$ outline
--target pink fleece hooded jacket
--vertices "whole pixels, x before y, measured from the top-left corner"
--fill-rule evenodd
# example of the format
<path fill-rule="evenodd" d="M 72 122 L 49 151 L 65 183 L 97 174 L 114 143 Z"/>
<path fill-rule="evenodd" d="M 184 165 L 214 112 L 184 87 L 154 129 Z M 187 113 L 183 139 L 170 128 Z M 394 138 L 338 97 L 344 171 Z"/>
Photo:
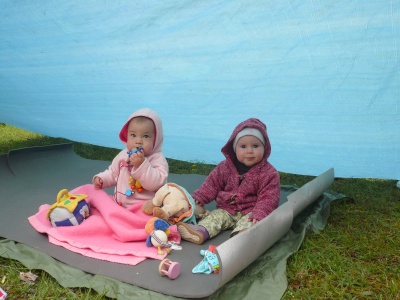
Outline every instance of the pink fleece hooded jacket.
<path fill-rule="evenodd" d="M 121 141 L 126 145 L 127 137 L 127 128 L 132 118 L 142 116 L 152 120 L 156 129 L 154 146 L 151 153 L 145 153 L 145 160 L 137 169 L 132 166 L 128 167 L 125 163 L 128 158 L 128 149 L 126 148 L 119 153 L 113 160 L 108 169 L 96 175 L 103 180 L 103 188 L 115 186 L 114 195 L 114 199 L 124 207 L 129 207 L 135 203 L 152 199 L 156 191 L 167 182 L 169 169 L 167 161 L 162 152 L 163 134 L 162 123 L 160 118 L 156 112 L 148 108 L 143 108 L 133 113 L 128 119 L 122 128 L 119 135 Z M 136 189 L 133 194 L 129 196 L 126 195 L 126 189 L 131 190 L 131 184 L 127 182 L 130 180 L 130 175 L 134 179 L 139 181 L 144 189 L 144 191 L 139 193 Z"/>
<path fill-rule="evenodd" d="M 209 175 L 201 187 L 192 194 L 193 198 L 202 205 L 209 203 L 215 199 L 217 204 L 217 208 L 223 209 L 233 215 L 240 211 L 244 215 L 252 212 L 251 219 L 260 220 L 264 218 L 279 206 L 280 192 L 280 182 L 279 173 L 267 160 L 271 152 L 271 145 L 267 133 L 265 124 L 256 118 L 251 118 L 237 125 L 225 146 L 221 150 L 226 159 L 218 164 L 214 170 Z M 233 149 L 233 143 L 237 134 L 245 128 L 256 128 L 263 134 L 265 141 L 265 150 L 263 160 L 251 168 L 244 174 L 240 175 L 235 166 L 236 159 L 236 155 Z"/>

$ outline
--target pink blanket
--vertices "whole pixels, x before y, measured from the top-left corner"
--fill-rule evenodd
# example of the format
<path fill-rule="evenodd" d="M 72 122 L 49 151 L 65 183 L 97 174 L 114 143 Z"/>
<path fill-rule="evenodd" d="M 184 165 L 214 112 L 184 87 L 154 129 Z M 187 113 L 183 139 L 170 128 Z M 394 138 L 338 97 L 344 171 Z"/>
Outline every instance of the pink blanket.
<path fill-rule="evenodd" d="M 166 255 L 165 250 L 163 255 L 159 255 L 156 247 L 148 247 L 145 242 L 147 235 L 144 229 L 146 222 L 152 217 L 141 212 L 141 203 L 134 205 L 128 209 L 121 207 L 113 201 L 112 197 L 102 190 L 95 190 L 92 184 L 88 184 L 69 191 L 70 194 L 85 194 L 90 196 L 85 200 L 91 205 L 91 215 L 78 226 L 52 227 L 50 221 L 46 219 L 46 214 L 50 205 L 46 204 L 40 206 L 38 213 L 28 218 L 29 222 L 38 232 L 47 234 L 49 238 L 49 242 L 89 257 L 123 264 L 136 265 L 148 258 L 162 260 Z M 171 233 L 170 240 L 179 241 L 178 232 L 171 226 Z"/>

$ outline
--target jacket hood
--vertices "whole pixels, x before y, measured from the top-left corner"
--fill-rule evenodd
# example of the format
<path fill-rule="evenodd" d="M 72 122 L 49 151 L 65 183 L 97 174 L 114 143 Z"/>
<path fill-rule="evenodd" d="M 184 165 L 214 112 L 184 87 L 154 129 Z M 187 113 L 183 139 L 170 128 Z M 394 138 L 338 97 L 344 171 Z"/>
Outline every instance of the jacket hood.
<path fill-rule="evenodd" d="M 163 132 L 162 123 L 161 119 L 157 113 L 151 109 L 147 108 L 143 108 L 138 110 L 131 114 L 123 126 L 119 134 L 120 139 L 125 145 L 127 141 L 127 132 L 129 124 L 132 118 L 142 116 L 140 117 L 145 117 L 153 121 L 155 128 L 155 138 L 152 153 L 146 153 L 146 156 L 150 155 L 154 153 L 162 151 L 163 137 Z"/>
<path fill-rule="evenodd" d="M 262 134 L 264 136 L 265 142 L 264 160 L 267 160 L 271 153 L 271 145 L 268 137 L 266 125 L 263 122 L 256 118 L 250 118 L 240 123 L 236 126 L 226 144 L 222 147 L 221 151 L 224 156 L 228 159 L 230 159 L 233 163 L 236 159 L 236 155 L 233 148 L 233 143 L 237 134 L 241 131 L 246 128 L 254 128 L 259 130 Z"/>

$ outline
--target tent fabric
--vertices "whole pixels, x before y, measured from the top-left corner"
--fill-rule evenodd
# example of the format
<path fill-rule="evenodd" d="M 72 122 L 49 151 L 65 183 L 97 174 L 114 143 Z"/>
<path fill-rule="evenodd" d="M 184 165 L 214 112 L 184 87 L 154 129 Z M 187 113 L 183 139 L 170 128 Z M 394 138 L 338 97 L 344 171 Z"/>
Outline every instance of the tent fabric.
<path fill-rule="evenodd" d="M 160 261 L 148 259 L 137 265 L 133 266 L 89 258 L 49 243 L 46 235 L 40 234 L 31 227 L 27 219 L 36 212 L 40 205 L 51 202 L 61 189 L 73 190 L 73 186 L 91 179 L 98 169 L 104 168 L 110 162 L 88 160 L 80 157 L 73 152 L 71 144 L 13 150 L 7 155 L 0 155 L 0 200 L 2 208 L 0 212 L 0 236 L 35 249 L 32 255 L 37 259 L 38 268 L 43 268 L 42 264 L 47 265 L 49 256 L 70 266 L 89 273 L 107 277 L 119 282 L 139 286 L 144 289 L 176 297 L 201 298 L 212 296 L 227 284 L 231 283 L 243 271 L 247 273 L 253 262 L 259 261 L 266 251 L 281 243 L 292 229 L 292 224 L 298 224 L 302 215 L 313 218 L 324 225 L 329 214 L 329 204 L 332 199 L 325 191 L 333 181 L 333 168 L 327 171 L 298 189 L 294 189 L 282 187 L 280 206 L 267 217 L 251 228 L 229 239 L 230 231 L 226 231 L 200 245 L 182 241 L 182 250 L 172 251 L 167 258 L 181 263 L 181 276 L 174 280 L 169 280 L 157 274 Z M 210 245 L 215 245 L 222 271 L 211 276 L 192 274 L 192 269 L 203 259 L 199 251 L 208 249 Z M 206 176 L 182 174 L 170 174 L 168 180 L 185 187 L 190 193 L 204 181 Z M 277 254 L 280 259 L 286 260 L 288 251 L 285 247 L 282 254 Z M 7 241 L 3 256 L 9 255 L 10 247 Z M 303 237 L 294 236 L 298 246 Z M 259 269 L 258 274 L 272 270 Z M 239 293 L 248 293 L 248 287 Z M 249 241 L 253 241 L 252 248 L 248 246 Z M 323 209 L 312 210 L 322 205 Z M 266 293 L 256 289 L 255 293 Z M 49 272 L 53 274 L 54 270 L 50 268 Z M 21 182 L 25 184 L 21 190 Z M 211 205 L 207 209 L 214 209 Z M 313 215 L 320 215 L 316 219 Z M 295 242 L 290 240 L 289 245 Z"/>
<path fill-rule="evenodd" d="M 351 177 L 400 179 L 400 169 L 392 167 L 400 164 L 399 113 L 400 75 L 398 46 L 400 42 L 400 6 L 394 1 L 299 1 L 175 1 L 61 1 L 1 1 L 0 6 L 0 26 L 2 30 L 0 44 L 0 122 L 43 134 L 120 149 L 118 130 L 131 112 L 142 107 L 150 107 L 157 111 L 163 120 L 165 134 L 164 153 L 168 158 L 217 164 L 222 158 L 220 151 L 234 127 L 247 117 L 257 117 L 267 124 L 272 146 L 271 162 L 279 171 L 297 174 L 317 175 L 333 166 L 337 177 Z"/>

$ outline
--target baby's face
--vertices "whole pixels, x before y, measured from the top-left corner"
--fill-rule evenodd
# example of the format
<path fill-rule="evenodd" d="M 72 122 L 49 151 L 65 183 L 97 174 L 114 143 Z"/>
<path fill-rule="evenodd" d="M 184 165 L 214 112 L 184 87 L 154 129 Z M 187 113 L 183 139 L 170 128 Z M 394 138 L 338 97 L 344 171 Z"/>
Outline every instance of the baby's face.
<path fill-rule="evenodd" d="M 248 167 L 251 167 L 260 162 L 264 156 L 264 152 L 265 148 L 263 144 L 257 137 L 248 135 L 249 136 L 244 136 L 239 139 L 235 148 L 237 160 L 242 163 Z"/>
<path fill-rule="evenodd" d="M 128 128 L 127 137 L 127 150 L 133 150 L 141 146 L 145 155 L 149 155 L 153 149 L 155 138 L 155 130 L 153 122 L 149 119 L 143 118 L 135 118 L 130 121 Z"/>

